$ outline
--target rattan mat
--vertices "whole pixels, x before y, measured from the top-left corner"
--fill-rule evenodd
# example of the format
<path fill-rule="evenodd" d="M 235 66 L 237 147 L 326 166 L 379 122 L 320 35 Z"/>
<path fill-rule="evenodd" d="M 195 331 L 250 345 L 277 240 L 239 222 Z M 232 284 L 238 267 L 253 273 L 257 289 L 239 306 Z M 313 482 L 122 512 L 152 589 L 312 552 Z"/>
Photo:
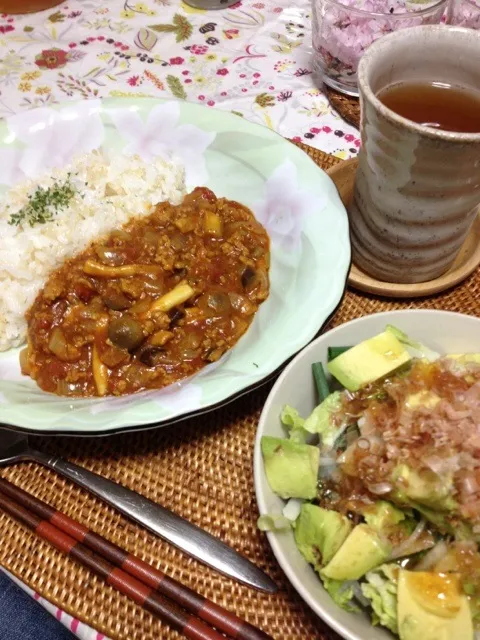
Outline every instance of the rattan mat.
<path fill-rule="evenodd" d="M 275 596 L 263 595 L 227 579 L 195 562 L 55 474 L 34 464 L 23 464 L 0 471 L 2 475 L 113 541 L 150 562 L 172 576 L 266 630 L 277 640 L 332 640 L 339 637 L 319 620 L 296 594 L 278 566 L 263 535 L 256 530 L 257 514 L 252 475 L 253 444 L 258 417 L 271 385 L 267 385 L 215 412 L 164 428 L 106 438 L 79 439 L 57 438 L 32 438 L 33 444 L 47 452 L 62 455 L 96 472 L 132 488 L 182 515 L 226 541 L 267 571 L 281 588 Z M 171 640 L 179 636 L 148 613 L 38 538 L 5 515 L 0 513 L 0 564 L 52 602 L 115 640 Z M 480 279 L 478 271 L 450 292 L 424 299 L 393 301 L 348 291 L 328 326 L 334 326 L 359 316 L 384 310 L 413 307 L 448 309 L 478 316 L 480 308 Z M 335 158 L 300 144 L 320 167 L 329 168 L 337 162 Z"/>
<path fill-rule="evenodd" d="M 333 107 L 344 120 L 358 129 L 360 128 L 360 104 L 358 98 L 348 96 L 337 91 L 324 84 L 323 90 L 329 101 Z"/>

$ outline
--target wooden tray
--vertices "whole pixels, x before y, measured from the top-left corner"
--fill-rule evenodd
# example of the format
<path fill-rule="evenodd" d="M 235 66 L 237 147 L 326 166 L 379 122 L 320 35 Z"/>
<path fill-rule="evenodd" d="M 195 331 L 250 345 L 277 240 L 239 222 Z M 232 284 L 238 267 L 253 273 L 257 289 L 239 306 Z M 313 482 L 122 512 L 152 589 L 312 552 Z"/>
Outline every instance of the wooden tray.
<path fill-rule="evenodd" d="M 269 384 L 208 415 L 190 419 L 166 428 L 105 438 L 32 438 L 32 444 L 48 453 L 62 456 L 133 489 L 173 510 L 229 543 L 269 573 L 280 587 L 277 595 L 265 595 L 240 585 L 197 563 L 53 472 L 28 462 L 0 470 L 1 475 L 83 523 L 91 529 L 164 570 L 168 574 L 269 632 L 277 640 L 339 640 L 339 636 L 317 617 L 296 593 L 277 564 L 265 536 L 256 529 L 257 511 L 253 483 L 253 449 L 258 418 L 270 388 Z M 106 584 L 0 511 L 0 564 L 57 606 L 115 640 L 178 640 L 180 635 Z M 480 314 L 480 280 L 478 271 L 453 290 L 421 300 L 391 300 L 349 290 L 327 328 L 364 315 L 382 311 L 415 307 L 445 309 L 476 315 Z M 323 169 L 331 168 L 338 160 L 320 151 L 299 143 L 300 147 Z"/>

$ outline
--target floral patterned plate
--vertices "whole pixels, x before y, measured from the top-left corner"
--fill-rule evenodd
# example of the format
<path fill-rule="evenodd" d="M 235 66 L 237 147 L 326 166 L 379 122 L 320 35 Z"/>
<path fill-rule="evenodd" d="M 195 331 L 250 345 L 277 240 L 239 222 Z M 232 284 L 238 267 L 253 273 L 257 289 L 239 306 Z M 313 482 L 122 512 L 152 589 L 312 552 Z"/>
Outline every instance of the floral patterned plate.
<path fill-rule="evenodd" d="M 66 165 L 76 153 L 90 151 L 101 146 L 110 151 L 128 154 L 140 153 L 146 160 L 156 155 L 180 157 L 185 164 L 188 190 L 199 185 L 207 185 L 218 195 L 237 200 L 250 207 L 268 231 L 271 241 L 271 292 L 245 336 L 217 363 L 210 365 L 191 378 L 162 390 L 143 392 L 126 397 L 98 399 L 68 399 L 42 392 L 31 379 L 21 376 L 17 349 L 0 354 L 0 424 L 34 432 L 92 435 L 103 434 L 150 425 L 168 424 L 185 416 L 207 411 L 260 384 L 312 339 L 339 302 L 343 292 L 350 258 L 347 215 L 332 181 L 305 153 L 269 129 L 249 123 L 236 115 L 182 102 L 147 99 L 108 99 L 85 101 L 24 112 L 0 122 L 0 188 L 4 191 L 13 183 L 51 167 Z"/>

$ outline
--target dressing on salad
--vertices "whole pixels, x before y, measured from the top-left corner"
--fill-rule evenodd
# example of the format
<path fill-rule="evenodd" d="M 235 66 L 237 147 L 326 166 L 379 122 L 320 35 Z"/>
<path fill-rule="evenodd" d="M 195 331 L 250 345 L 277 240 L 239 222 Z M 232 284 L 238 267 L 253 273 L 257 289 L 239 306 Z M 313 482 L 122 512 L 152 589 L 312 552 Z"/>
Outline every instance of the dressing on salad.
<path fill-rule="evenodd" d="M 470 640 L 480 625 L 480 388 L 480 354 L 457 354 L 441 356 L 413 341 L 395 327 L 387 326 L 384 332 L 351 348 L 330 347 L 328 368 L 338 387 L 331 392 L 321 363 L 312 366 L 321 402 L 305 420 L 293 407 L 285 406 L 280 416 L 289 436 L 285 438 L 263 437 L 261 445 L 267 479 L 273 491 L 288 501 L 282 514 L 261 515 L 258 523 L 262 530 L 292 527 L 298 549 L 319 575 L 327 591 L 339 606 L 351 611 L 363 608 L 371 613 L 373 623 L 384 625 L 403 640 Z"/>

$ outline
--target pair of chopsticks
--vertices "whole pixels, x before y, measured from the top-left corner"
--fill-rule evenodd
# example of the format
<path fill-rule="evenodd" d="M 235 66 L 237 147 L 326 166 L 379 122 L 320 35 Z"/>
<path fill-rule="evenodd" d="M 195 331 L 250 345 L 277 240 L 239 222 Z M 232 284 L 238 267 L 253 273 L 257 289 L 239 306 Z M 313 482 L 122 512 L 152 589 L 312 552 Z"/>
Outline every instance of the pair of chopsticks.
<path fill-rule="evenodd" d="M 166 575 L 140 559 L 91 531 L 86 527 L 4 479 L 0 477 L 0 507 L 59 550 L 69 555 L 102 578 L 110 585 L 161 619 L 186 637 L 195 640 L 225 640 L 225 636 L 242 640 L 273 640 L 270 636 L 227 610 Z"/>

